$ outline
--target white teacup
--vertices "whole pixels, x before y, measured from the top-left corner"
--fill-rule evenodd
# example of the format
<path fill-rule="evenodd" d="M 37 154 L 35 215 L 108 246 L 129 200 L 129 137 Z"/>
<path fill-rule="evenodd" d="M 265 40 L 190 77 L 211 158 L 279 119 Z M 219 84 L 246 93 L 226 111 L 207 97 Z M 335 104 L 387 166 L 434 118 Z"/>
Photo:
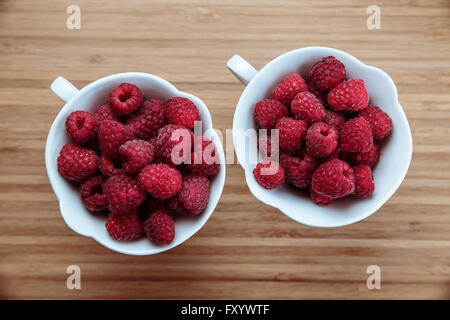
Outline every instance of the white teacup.
<path fill-rule="evenodd" d="M 374 171 L 375 191 L 371 197 L 362 199 L 351 198 L 338 200 L 326 207 L 318 206 L 311 201 L 308 196 L 286 185 L 281 186 L 274 190 L 266 190 L 259 185 L 254 178 L 252 172 L 256 164 L 245 160 L 249 158 L 248 150 L 256 150 L 255 141 L 250 141 L 249 148 L 243 148 L 238 136 L 234 135 L 234 141 L 237 158 L 245 172 L 246 180 L 250 190 L 255 197 L 265 203 L 278 209 L 288 216 L 296 221 L 307 225 L 319 227 L 338 227 L 354 223 L 368 217 L 379 209 L 394 193 L 400 185 L 406 175 L 412 155 L 412 139 L 409 124 L 398 99 L 396 86 L 390 77 L 382 70 L 365 64 L 349 54 L 335 49 L 324 47 L 307 47 L 288 52 L 274 59 L 258 71 L 240 56 L 235 55 L 228 61 L 227 66 L 246 86 L 236 107 L 233 124 L 233 130 L 240 129 L 245 131 L 249 129 L 255 129 L 255 124 L 253 116 L 254 105 L 261 99 L 270 98 L 274 88 L 285 76 L 296 72 L 307 78 L 311 65 L 323 57 L 333 56 L 343 62 L 346 68 L 348 78 L 354 78 L 363 79 L 369 94 L 371 104 L 379 106 L 393 119 L 393 130 L 391 136 L 383 143 L 380 160 Z"/>
<path fill-rule="evenodd" d="M 225 181 L 225 158 L 222 144 L 217 134 L 212 130 L 208 131 L 210 137 L 215 143 L 220 163 L 220 170 L 211 181 L 210 199 L 207 208 L 199 215 L 195 217 L 178 217 L 175 224 L 175 239 L 170 245 L 156 245 L 144 237 L 136 241 L 116 241 L 109 236 L 105 228 L 106 214 L 98 214 L 90 212 L 84 207 L 80 199 L 79 191 L 69 182 L 60 175 L 57 169 L 57 158 L 61 147 L 69 141 L 65 128 L 65 120 L 70 113 L 76 110 L 83 110 L 95 112 L 97 107 L 107 102 L 109 92 L 123 82 L 132 83 L 140 87 L 146 97 L 156 98 L 164 100 L 177 96 L 188 98 L 195 103 L 199 111 L 204 131 L 213 128 L 211 117 L 207 106 L 198 98 L 190 94 L 181 91 L 165 80 L 157 76 L 145 73 L 130 72 L 107 76 L 91 83 L 80 90 L 76 89 L 72 84 L 62 77 L 58 77 L 51 85 L 51 90 L 66 103 L 56 117 L 49 132 L 46 144 L 45 159 L 48 176 L 55 194 L 59 200 L 60 212 L 66 223 L 72 230 L 84 236 L 91 237 L 104 246 L 121 253 L 135 255 L 149 255 L 168 250 L 184 242 L 197 232 L 208 220 L 215 208 L 220 198 Z"/>

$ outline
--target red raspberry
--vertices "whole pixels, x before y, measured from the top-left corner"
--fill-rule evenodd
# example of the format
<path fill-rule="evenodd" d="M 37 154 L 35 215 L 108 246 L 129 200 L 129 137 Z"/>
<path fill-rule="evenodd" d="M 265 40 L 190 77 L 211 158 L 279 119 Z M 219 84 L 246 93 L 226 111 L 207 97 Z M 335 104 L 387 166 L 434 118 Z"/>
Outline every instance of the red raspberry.
<path fill-rule="evenodd" d="M 148 238 L 153 241 L 159 244 L 170 244 L 173 240 L 175 236 L 175 227 L 174 222 L 166 212 L 162 211 L 157 211 L 150 216 L 144 223 L 144 229 Z"/>
<path fill-rule="evenodd" d="M 278 101 L 287 106 L 289 106 L 293 98 L 299 93 L 307 90 L 307 86 L 304 80 L 298 73 L 294 73 L 289 75 L 285 78 L 277 85 L 272 94 L 272 99 L 278 100 Z"/>
<path fill-rule="evenodd" d="M 342 151 L 355 152 L 366 152 L 371 148 L 373 144 L 373 140 L 369 122 L 364 119 L 360 118 L 355 118 L 346 122 L 340 132 L 340 147 Z"/>
<path fill-rule="evenodd" d="M 328 97 L 328 103 L 334 110 L 341 111 L 357 111 L 365 108 L 368 106 L 369 98 L 366 88 L 365 89 L 364 81 L 360 79 L 352 79 L 343 82 L 335 87 L 329 92 Z"/>
<path fill-rule="evenodd" d="M 339 198 L 352 193 L 355 188 L 355 179 L 353 169 L 347 163 L 337 159 L 333 159 L 319 166 L 313 174 L 312 181 L 312 189 L 316 192 L 322 195 L 333 198 Z"/>
<path fill-rule="evenodd" d="M 81 147 L 72 143 L 67 143 L 69 144 L 64 145 L 60 151 L 59 155 L 57 159 L 57 164 L 59 173 L 65 178 L 69 180 L 76 181 L 81 181 L 87 178 L 92 175 L 97 171 L 98 165 L 98 157 L 94 151 Z"/>
<path fill-rule="evenodd" d="M 153 162 L 156 163 L 164 162 L 165 160 L 164 156 L 163 156 L 161 151 L 158 145 L 157 137 L 154 137 L 147 141 L 153 146 L 154 152 L 154 157 Z"/>
<path fill-rule="evenodd" d="M 154 155 L 154 151 L 153 147 L 149 142 L 142 140 L 130 140 L 125 143 L 119 148 L 119 152 L 122 158 L 122 166 L 126 173 L 131 175 L 135 174 L 143 167 L 148 164 L 152 162 Z"/>
<path fill-rule="evenodd" d="M 189 129 L 194 128 L 194 122 L 199 120 L 199 113 L 198 109 L 194 103 L 190 100 L 186 98 L 180 97 L 176 97 L 169 99 L 166 103 L 166 113 L 169 123 L 176 125 L 181 125 Z"/>
<path fill-rule="evenodd" d="M 103 121 L 109 120 L 120 121 L 119 117 L 109 104 L 107 104 L 100 106 L 96 111 L 95 116 L 97 123 L 98 127 L 99 126 L 103 123 Z"/>
<path fill-rule="evenodd" d="M 120 157 L 116 156 L 115 156 L 111 158 L 107 157 L 104 153 L 100 155 L 99 162 L 99 168 L 101 172 L 104 176 L 109 177 L 119 175 L 123 175 L 124 173 Z"/>
<path fill-rule="evenodd" d="M 112 238 L 116 240 L 134 240 L 140 238 L 144 232 L 142 223 L 141 222 L 135 213 L 120 214 L 116 214 L 112 213 L 109 216 L 105 224 L 107 231 Z"/>
<path fill-rule="evenodd" d="M 100 144 L 98 140 L 97 135 L 94 139 L 87 143 L 83 145 L 83 147 L 94 151 L 98 156 L 101 154 Z"/>
<path fill-rule="evenodd" d="M 159 129 L 167 124 L 167 120 L 165 112 L 164 102 L 160 100 L 156 99 L 145 100 L 142 107 L 128 119 L 127 118 L 126 124 L 131 127 L 136 138 L 147 140 L 153 137 L 157 136 Z"/>
<path fill-rule="evenodd" d="M 192 216 L 192 215 L 183 205 L 180 201 L 178 195 L 175 196 L 168 199 L 169 212 L 173 212 L 171 213 L 187 216 Z"/>
<path fill-rule="evenodd" d="M 323 121 L 324 122 L 329 125 L 333 126 L 339 131 L 341 130 L 346 121 L 345 117 L 335 111 L 327 110 L 326 109 L 325 114 Z"/>
<path fill-rule="evenodd" d="M 308 154 L 314 157 L 325 157 L 331 154 L 336 148 L 338 144 L 339 133 L 337 129 L 333 126 L 327 124 L 323 122 L 319 122 L 311 125 L 308 130 L 305 141 L 306 141 L 306 149 Z"/>
<path fill-rule="evenodd" d="M 346 72 L 344 64 L 334 57 L 333 56 L 329 56 L 323 58 L 312 66 L 310 72 L 310 79 L 318 89 L 323 91 L 327 91 L 333 88 L 345 80 Z"/>
<path fill-rule="evenodd" d="M 187 165 L 193 173 L 201 175 L 213 175 L 217 173 L 220 167 L 219 160 L 218 156 L 217 156 L 215 144 L 212 141 L 205 137 L 196 137 L 194 145 L 194 151 L 191 155 L 191 163 Z"/>
<path fill-rule="evenodd" d="M 279 130 L 279 148 L 287 152 L 293 152 L 300 148 L 306 135 L 307 129 L 307 125 L 305 121 L 301 120 L 297 120 L 287 117 L 283 117 L 278 120 L 276 125 L 276 129 Z"/>
<path fill-rule="evenodd" d="M 263 188 L 268 189 L 274 189 L 283 183 L 284 179 L 284 171 L 281 165 L 271 160 L 267 160 L 257 164 L 253 172 L 255 179 Z"/>
<path fill-rule="evenodd" d="M 388 114 L 376 106 L 369 106 L 358 113 L 359 117 L 364 119 L 368 121 L 370 125 L 373 136 L 375 140 L 380 140 L 386 137 L 391 134 L 392 128 L 392 121 Z"/>
<path fill-rule="evenodd" d="M 323 164 L 323 163 L 333 159 L 339 159 L 345 161 L 347 160 L 345 160 L 340 158 L 340 154 L 343 153 L 340 151 L 339 144 L 332 153 L 324 157 L 319 157 L 314 159 L 319 163 L 317 164 Z"/>
<path fill-rule="evenodd" d="M 330 204 L 334 201 L 334 199 L 320 194 L 316 192 L 311 188 L 310 189 L 309 188 L 311 200 L 316 204 L 322 206 L 326 206 Z"/>
<path fill-rule="evenodd" d="M 191 131 L 180 125 L 169 124 L 159 130 L 157 140 L 158 149 L 164 158 L 168 163 L 177 165 L 186 160 L 190 157 L 194 139 L 194 137 Z M 179 135 L 179 137 L 176 141 L 176 135 Z M 190 150 L 185 154 L 184 150 Z"/>
<path fill-rule="evenodd" d="M 322 91 L 317 88 L 312 81 L 310 81 L 307 83 L 308 91 L 312 93 L 318 98 L 320 102 L 324 105 L 327 103 L 327 99 L 328 91 Z"/>
<path fill-rule="evenodd" d="M 209 199 L 210 191 L 210 184 L 209 179 L 205 176 L 191 174 L 183 177 L 182 189 L 178 195 L 178 200 L 187 211 L 188 215 L 196 215 L 200 213 L 207 207 Z"/>
<path fill-rule="evenodd" d="M 95 117 L 92 113 L 85 111 L 73 111 L 67 118 L 65 122 L 65 126 L 68 133 L 73 142 L 83 145 L 91 141 L 96 137 L 97 131 L 97 123 Z"/>
<path fill-rule="evenodd" d="M 160 163 L 161 164 L 150 164 L 146 166 L 140 171 L 138 175 L 138 179 L 143 188 L 152 196 L 161 199 L 166 199 L 171 197 L 179 193 L 182 187 L 182 177 L 180 173 L 177 169 L 170 167 L 169 165 Z"/>
<path fill-rule="evenodd" d="M 291 184 L 298 188 L 307 188 L 311 183 L 312 176 L 317 164 L 315 160 L 304 152 L 301 152 L 299 157 L 292 156 L 288 154 L 283 153 L 280 158 L 280 162 L 285 174 L 286 182 Z"/>
<path fill-rule="evenodd" d="M 117 155 L 119 151 L 119 147 L 126 142 L 134 138 L 131 128 L 123 124 L 116 121 L 108 120 L 103 122 L 98 131 L 98 136 L 101 148 L 104 153 L 108 156 L 113 156 Z"/>
<path fill-rule="evenodd" d="M 141 188 L 137 180 L 131 177 L 127 176 L 114 176 L 107 179 L 105 186 L 105 192 L 107 196 L 109 204 L 109 208 L 111 212 L 119 214 L 123 214 L 131 212 L 135 212 L 141 204 L 145 199 L 146 195 L 145 191 Z"/>
<path fill-rule="evenodd" d="M 274 128 L 278 120 L 284 116 L 288 116 L 289 112 L 287 108 L 280 102 L 276 100 L 270 99 L 265 99 L 256 103 L 254 110 L 254 116 L 256 121 L 260 128 L 266 129 L 270 129 Z"/>
<path fill-rule="evenodd" d="M 300 93 L 292 100 L 291 105 L 291 111 L 296 118 L 303 120 L 310 124 L 313 123 L 322 121 L 325 114 L 325 109 L 317 97 L 310 92 L 306 91 L 301 93 Z"/>
<path fill-rule="evenodd" d="M 355 179 L 355 190 L 353 195 L 361 197 L 367 197 L 372 195 L 375 188 L 374 181 L 373 182 L 372 172 L 369 166 L 363 165 L 357 165 L 353 167 Z"/>
<path fill-rule="evenodd" d="M 351 153 L 349 157 L 350 162 L 352 165 L 356 165 L 360 164 L 362 165 L 366 165 L 372 168 L 374 168 L 378 162 L 379 161 L 380 153 L 379 147 L 378 145 L 374 143 L 369 149 L 368 151 L 360 153 Z"/>
<path fill-rule="evenodd" d="M 107 197 L 104 193 L 104 182 L 103 177 L 99 176 L 93 176 L 84 181 L 80 188 L 81 199 L 84 205 L 88 210 L 96 212 L 97 211 L 102 211 L 107 209 L 108 202 Z"/>
<path fill-rule="evenodd" d="M 143 101 L 143 95 L 140 89 L 135 85 L 127 83 L 121 83 L 118 87 L 111 91 L 109 98 L 109 103 L 113 109 L 117 112 L 122 115 L 127 115 L 132 113 L 138 109 L 141 105 Z"/>
<path fill-rule="evenodd" d="M 140 206 L 139 211 L 139 217 L 141 221 L 145 221 L 152 214 L 157 211 L 161 210 L 167 212 L 171 218 L 175 221 L 176 216 L 177 216 L 175 211 L 171 209 L 169 205 L 169 201 L 173 198 L 177 198 L 177 196 L 167 199 L 159 199 L 149 196 L 144 203 Z"/>

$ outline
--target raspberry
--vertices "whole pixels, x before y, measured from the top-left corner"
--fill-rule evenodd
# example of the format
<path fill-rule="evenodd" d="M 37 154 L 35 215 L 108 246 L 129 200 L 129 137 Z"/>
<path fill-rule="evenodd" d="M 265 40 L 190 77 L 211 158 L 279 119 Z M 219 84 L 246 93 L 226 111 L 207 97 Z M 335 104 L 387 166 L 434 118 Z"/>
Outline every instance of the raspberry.
<path fill-rule="evenodd" d="M 150 215 L 157 211 L 161 210 L 167 212 L 172 219 L 175 220 L 176 216 L 176 214 L 174 210 L 173 211 L 169 205 L 169 201 L 173 198 L 176 198 L 177 196 L 167 199 L 159 199 L 149 196 L 144 203 L 140 206 L 139 211 L 139 217 L 141 221 L 145 221 Z"/>
<path fill-rule="evenodd" d="M 168 199 L 169 212 L 171 212 L 175 214 L 178 214 L 186 216 L 192 216 L 192 213 L 188 212 L 190 211 L 186 209 L 180 201 L 178 195 L 175 196 Z"/>
<path fill-rule="evenodd" d="M 99 142 L 97 136 L 94 139 L 83 145 L 83 147 L 94 151 L 98 156 L 101 155 L 100 143 Z"/>
<path fill-rule="evenodd" d="M 278 120 L 284 116 L 288 116 L 289 112 L 287 108 L 280 102 L 276 100 L 270 99 L 265 99 L 256 103 L 254 110 L 254 116 L 257 123 L 261 128 L 265 129 L 269 129 L 274 128 Z"/>
<path fill-rule="evenodd" d="M 274 90 L 272 94 L 272 99 L 278 100 L 278 101 L 287 106 L 289 106 L 293 98 L 299 93 L 307 90 L 307 86 L 304 80 L 298 73 L 294 73 L 289 75 L 278 84 Z"/>
<path fill-rule="evenodd" d="M 309 188 L 311 200 L 316 204 L 322 206 L 326 206 L 332 203 L 334 199 L 320 194 L 316 192 L 311 188 L 310 189 Z"/>
<path fill-rule="evenodd" d="M 136 138 L 147 140 L 158 135 L 158 130 L 162 127 L 167 124 L 167 120 L 165 112 L 164 102 L 160 100 L 156 99 L 145 100 L 142 107 L 135 113 L 129 118 L 127 119 L 126 124 L 131 127 Z"/>
<path fill-rule="evenodd" d="M 119 175 L 123 175 L 124 173 L 120 157 L 116 156 L 115 156 L 111 158 L 107 157 L 104 153 L 100 155 L 99 162 L 99 168 L 101 172 L 104 176 L 109 177 Z"/>
<path fill-rule="evenodd" d="M 340 147 L 342 151 L 355 152 L 366 152 L 371 148 L 373 144 L 373 140 L 369 122 L 364 119 L 360 118 L 355 118 L 346 122 L 340 132 Z"/>
<path fill-rule="evenodd" d="M 108 156 L 113 156 L 117 155 L 119 151 L 119 147 L 126 142 L 134 138 L 131 128 L 123 124 L 116 121 L 108 120 L 102 123 L 98 131 L 98 136 L 101 148 L 104 153 Z"/>
<path fill-rule="evenodd" d="M 123 214 L 136 211 L 141 203 L 145 200 L 146 196 L 145 192 L 140 186 L 137 180 L 131 177 L 127 176 L 118 176 L 109 177 L 105 184 L 105 192 L 107 196 L 109 204 L 109 208 L 111 212 L 119 214 Z"/>
<path fill-rule="evenodd" d="M 189 129 L 194 128 L 194 122 L 199 120 L 199 113 L 198 109 L 194 103 L 190 100 L 186 98 L 180 97 L 176 97 L 169 99 L 166 103 L 166 113 L 169 123 L 177 125 L 181 125 Z"/>
<path fill-rule="evenodd" d="M 333 56 L 329 56 L 323 58 L 312 66 L 310 72 L 310 80 L 314 83 L 315 87 L 322 91 L 327 91 L 333 88 L 345 80 L 346 72 L 344 64 L 334 57 Z"/>
<path fill-rule="evenodd" d="M 268 189 L 273 189 L 277 187 L 283 183 L 284 179 L 284 171 L 281 165 L 271 160 L 267 160 L 257 164 L 253 172 L 255 179 L 263 188 Z"/>
<path fill-rule="evenodd" d="M 196 137 L 194 145 L 194 151 L 191 155 L 191 163 L 187 165 L 193 173 L 201 175 L 213 175 L 217 173 L 220 167 L 219 160 L 216 152 L 216 148 L 213 142 L 207 138 L 203 137 Z"/>
<path fill-rule="evenodd" d="M 81 199 L 84 205 L 88 210 L 96 212 L 97 211 L 102 211 L 107 209 L 108 202 L 107 197 L 104 193 L 104 182 L 103 177 L 99 176 L 93 176 L 84 181 L 80 188 Z"/>
<path fill-rule="evenodd" d="M 182 189 L 178 195 L 178 200 L 187 211 L 189 215 L 196 215 L 202 212 L 207 206 L 209 200 L 210 188 L 210 184 L 209 179 L 205 176 L 191 174 L 183 177 Z"/>
<path fill-rule="evenodd" d="M 288 154 L 283 153 L 280 158 L 280 163 L 284 170 L 286 181 L 291 184 L 298 188 L 307 188 L 311 183 L 312 176 L 314 171 L 316 167 L 316 161 L 312 157 L 308 155 L 304 152 L 301 152 L 299 157 L 292 156 Z"/>
<path fill-rule="evenodd" d="M 357 111 L 365 108 L 368 106 L 369 98 L 367 91 L 364 84 L 364 81 L 360 79 L 352 79 L 343 82 L 335 87 L 329 92 L 328 97 L 328 103 L 334 110 L 339 111 L 341 110 L 346 111 Z"/>
<path fill-rule="evenodd" d="M 162 128 L 158 132 L 157 143 L 159 152 L 160 152 L 165 160 L 169 163 L 178 165 L 188 159 L 191 155 L 191 151 L 194 139 L 194 137 L 191 131 L 180 125 L 169 124 Z M 176 138 L 177 134 L 179 136 L 178 140 L 171 140 Z M 185 154 L 184 150 L 190 150 Z M 175 146 L 177 149 L 174 150 Z"/>
<path fill-rule="evenodd" d="M 166 199 L 171 197 L 179 193 L 182 187 L 182 177 L 180 173 L 177 169 L 170 167 L 169 165 L 160 163 L 161 164 L 150 164 L 146 166 L 140 171 L 138 175 L 138 179 L 142 187 L 151 195 L 156 198 L 162 199 Z"/>
<path fill-rule="evenodd" d="M 353 167 L 355 179 L 355 190 L 353 195 L 361 197 L 367 197 L 372 195 L 375 188 L 374 181 L 373 182 L 372 172 L 369 166 L 363 165 L 357 165 Z"/>
<path fill-rule="evenodd" d="M 312 179 L 312 189 L 321 195 L 333 198 L 339 198 L 352 193 L 355 188 L 355 179 L 353 169 L 347 163 L 337 159 L 333 159 L 320 165 L 313 174 Z"/>
<path fill-rule="evenodd" d="M 308 130 L 305 141 L 306 141 L 306 149 L 308 154 L 314 157 L 325 157 L 331 154 L 336 148 L 338 144 L 339 133 L 337 129 L 333 126 L 327 124 L 323 122 L 319 122 L 311 125 Z"/>
<path fill-rule="evenodd" d="M 360 153 L 351 153 L 349 157 L 350 162 L 352 165 L 356 165 L 360 164 L 362 165 L 366 165 L 372 168 L 374 168 L 378 162 L 379 161 L 380 153 L 379 147 L 378 145 L 374 143 L 369 149 L 368 151 Z"/>
<path fill-rule="evenodd" d="M 92 113 L 85 111 L 73 111 L 67 118 L 65 122 L 65 126 L 68 133 L 73 142 L 83 145 L 91 141 L 96 137 L 97 131 L 97 123 L 95 117 Z"/>
<path fill-rule="evenodd" d="M 94 151 L 81 147 L 72 143 L 67 143 L 69 144 L 64 145 L 60 151 L 59 155 L 57 159 L 57 164 L 59 173 L 64 177 L 69 180 L 76 181 L 81 181 L 87 178 L 92 175 L 97 171 L 98 165 L 98 157 Z"/>
<path fill-rule="evenodd" d="M 97 123 L 99 127 L 104 121 L 109 120 L 120 121 L 119 117 L 114 111 L 109 104 L 107 104 L 100 106 L 96 111 L 95 116 Z"/>
<path fill-rule="evenodd" d="M 333 159 L 340 159 L 344 161 L 347 161 L 345 160 L 340 158 L 340 154 L 343 153 L 340 151 L 339 144 L 334 150 L 333 152 L 328 155 L 324 157 L 318 157 L 314 159 L 320 164 L 324 164 L 323 163 Z"/>
<path fill-rule="evenodd" d="M 293 152 L 298 149 L 299 149 L 306 135 L 307 129 L 307 125 L 305 121 L 301 120 L 297 120 L 287 117 L 282 117 L 277 122 L 276 127 L 279 131 L 279 147 L 283 150 L 287 152 Z"/>
<path fill-rule="evenodd" d="M 143 95 L 140 89 L 135 85 L 127 83 L 121 83 L 118 87 L 111 91 L 109 98 L 109 103 L 113 109 L 117 112 L 122 115 L 127 115 L 132 113 L 138 109 L 141 105 L 143 101 Z"/>
<path fill-rule="evenodd" d="M 338 156 L 337 158 L 348 163 L 350 162 L 352 153 L 345 151 L 340 150 L 339 145 L 338 147 L 340 151 L 339 150 Z"/>
<path fill-rule="evenodd" d="M 133 240 L 137 239 L 141 237 L 144 231 L 143 226 L 137 215 L 133 213 L 121 214 L 116 214 L 112 213 L 109 216 L 105 224 L 107 231 L 112 238 L 116 240 Z"/>
<path fill-rule="evenodd" d="M 307 83 L 308 91 L 314 94 L 319 100 L 323 105 L 327 103 L 327 99 L 328 91 L 322 91 L 317 88 L 312 81 L 310 81 Z"/>
<path fill-rule="evenodd" d="M 170 244 L 173 240 L 175 236 L 175 227 L 174 222 L 166 212 L 162 211 L 155 211 L 144 223 L 144 229 L 146 234 L 149 239 L 159 244 Z"/>
<path fill-rule="evenodd" d="M 125 143 L 119 148 L 119 152 L 122 158 L 122 164 L 123 168 L 126 173 L 131 175 L 135 174 L 143 167 L 152 161 L 154 156 L 154 151 L 153 147 L 149 142 L 142 140 L 130 140 Z"/>
<path fill-rule="evenodd" d="M 346 119 L 340 114 L 334 111 L 328 110 L 325 111 L 325 115 L 322 121 L 329 125 L 333 126 L 339 131 L 341 130 L 346 121 Z"/>
<path fill-rule="evenodd" d="M 303 120 L 310 124 L 313 123 L 322 121 L 325 114 L 325 109 L 317 97 L 310 92 L 306 91 L 301 93 L 300 93 L 292 100 L 291 105 L 291 111 L 296 118 Z"/>
<path fill-rule="evenodd" d="M 163 156 L 159 147 L 158 148 L 158 144 L 157 137 L 154 137 L 147 141 L 153 146 L 154 152 L 154 157 L 153 162 L 156 163 L 164 162 L 165 160 L 164 156 Z"/>
<path fill-rule="evenodd" d="M 364 119 L 368 121 L 370 125 L 373 136 L 375 140 L 380 140 L 386 137 L 391 134 L 392 128 L 392 121 L 388 114 L 376 106 L 369 106 L 358 113 L 359 117 Z"/>

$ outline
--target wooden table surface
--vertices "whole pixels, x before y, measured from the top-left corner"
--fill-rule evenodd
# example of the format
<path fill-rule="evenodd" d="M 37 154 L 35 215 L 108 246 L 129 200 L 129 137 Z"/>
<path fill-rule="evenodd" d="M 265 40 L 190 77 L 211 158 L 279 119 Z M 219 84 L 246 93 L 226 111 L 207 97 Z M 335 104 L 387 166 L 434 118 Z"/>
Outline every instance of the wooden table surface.
<path fill-rule="evenodd" d="M 0 7 L 0 298 L 71 298 L 126 298 L 309 299 L 450 298 L 450 93 L 450 4 L 449 0 L 427 1 L 355 0 L 335 1 L 241 1 L 163 0 L 159 1 L 77 0 L 63 1 L 59 0 L 25 1 L 2 0 Z M 171 251 L 153 256 L 135 257 L 115 253 L 71 231 L 61 218 L 57 202 L 48 181 L 44 164 L 44 146 L 50 125 L 63 104 L 49 89 L 49 84 L 58 75 L 64 76 L 80 88 L 92 81 L 110 74 L 128 71 L 149 72 L 163 77 L 182 90 L 198 95 L 210 107 L 215 127 L 221 130 L 231 128 L 233 113 L 243 87 L 225 67 L 225 63 L 236 52 L 260 68 L 276 56 L 296 48 L 313 45 L 334 47 L 348 52 L 368 64 L 382 68 L 394 79 L 412 129 L 414 148 L 411 166 L 405 180 L 394 196 L 375 214 L 363 221 L 346 227 L 331 229 L 311 228 L 294 222 L 276 210 L 257 201 L 248 191 L 240 165 L 228 165 L 226 183 L 220 202 L 211 218 L 194 237 Z M 66 7 L 76 3 L 81 9 L 81 30 L 66 29 Z M 81 290 L 68 290 L 66 268 L 70 265 L 79 265 L 82 271 Z M 381 8 L 381 30 L 368 30 L 366 8 L 374 3 Z M 366 267 L 377 264 L 381 269 L 381 290 L 368 290 Z"/>

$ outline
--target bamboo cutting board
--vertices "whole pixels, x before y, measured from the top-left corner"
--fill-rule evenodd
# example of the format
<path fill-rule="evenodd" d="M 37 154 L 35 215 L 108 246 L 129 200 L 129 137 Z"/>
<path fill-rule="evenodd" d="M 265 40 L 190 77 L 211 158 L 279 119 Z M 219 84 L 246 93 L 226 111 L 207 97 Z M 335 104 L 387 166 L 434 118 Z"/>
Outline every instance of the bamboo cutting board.
<path fill-rule="evenodd" d="M 164 0 L 158 1 L 109 1 L 3 0 L 0 4 L 0 299 L 20 298 L 122 298 L 311 299 L 450 298 L 450 89 L 450 4 L 448 0 L 426 1 L 375 1 L 381 10 L 381 29 L 368 30 L 366 9 L 374 1 L 237 1 Z M 409 172 L 399 190 L 378 212 L 362 222 L 338 229 L 318 229 L 297 224 L 276 210 L 257 201 L 247 189 L 242 169 L 236 164 L 227 166 L 227 179 L 221 200 L 210 220 L 194 237 L 171 251 L 153 256 L 135 257 L 115 253 L 71 231 L 60 217 L 57 201 L 49 185 L 44 165 L 44 147 L 47 133 L 54 118 L 63 104 L 49 89 L 49 84 L 58 75 L 64 76 L 80 88 L 92 81 L 110 74 L 128 71 L 149 72 L 165 78 L 180 89 L 200 97 L 210 108 L 215 127 L 221 130 L 231 128 L 234 109 L 243 87 L 225 67 L 225 63 L 236 52 L 260 68 L 276 56 L 295 48 L 314 45 L 334 47 L 350 53 L 366 63 L 384 69 L 397 84 L 400 99 L 411 125 L 415 150 Z M 75 3 L 81 10 L 81 30 L 66 28 L 66 8 Z M 369 290 L 366 286 L 368 265 L 378 265 L 381 269 L 381 290 Z M 66 268 L 77 264 L 81 269 L 81 290 L 68 290 Z"/>

